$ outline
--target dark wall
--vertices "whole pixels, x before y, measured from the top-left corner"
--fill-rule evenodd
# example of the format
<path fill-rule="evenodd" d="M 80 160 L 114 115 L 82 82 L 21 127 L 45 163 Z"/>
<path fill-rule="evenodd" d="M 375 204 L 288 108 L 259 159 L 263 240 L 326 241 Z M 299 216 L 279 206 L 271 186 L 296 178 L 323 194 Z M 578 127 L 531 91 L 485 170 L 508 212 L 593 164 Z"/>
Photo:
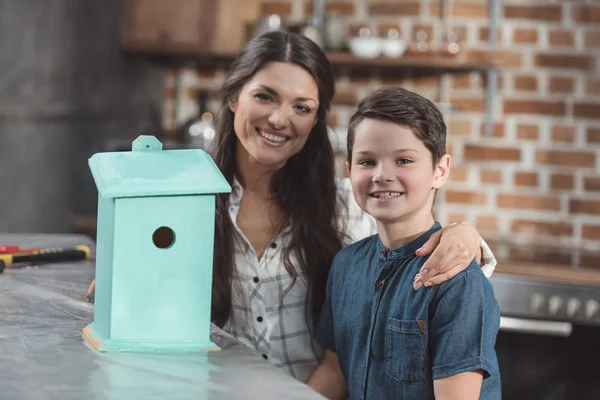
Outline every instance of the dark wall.
<path fill-rule="evenodd" d="M 28 0 L 0 0 L 0 232 L 69 232 L 74 214 L 95 214 L 97 193 L 86 162 L 93 153 L 103 150 L 107 140 L 118 138 L 133 139 L 140 134 L 160 135 L 160 115 L 162 106 L 163 70 L 133 57 L 122 54 L 119 48 L 120 0 L 54 0 L 50 1 Z"/>

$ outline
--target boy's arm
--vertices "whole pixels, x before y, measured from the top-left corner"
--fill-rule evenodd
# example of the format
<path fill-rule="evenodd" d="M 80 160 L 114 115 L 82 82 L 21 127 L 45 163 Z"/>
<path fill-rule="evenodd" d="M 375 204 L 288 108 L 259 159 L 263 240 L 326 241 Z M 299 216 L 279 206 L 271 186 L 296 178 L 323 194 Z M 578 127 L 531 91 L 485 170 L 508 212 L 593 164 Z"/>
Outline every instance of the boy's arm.
<path fill-rule="evenodd" d="M 476 371 L 466 372 L 440 379 L 434 381 L 434 395 L 436 400 L 479 400 L 483 377 L 483 370 L 478 370 Z"/>
<path fill-rule="evenodd" d="M 329 399 L 346 399 L 348 396 L 347 386 L 338 361 L 337 354 L 327 348 L 324 360 L 321 364 L 312 374 L 309 378 L 306 383 L 315 390 Z"/>
<path fill-rule="evenodd" d="M 497 382 L 499 373 L 495 351 L 495 343 L 500 321 L 500 312 L 491 285 L 473 263 L 472 267 L 455 278 L 439 290 L 432 305 L 429 333 L 433 375 L 436 398 L 453 399 L 478 398 L 483 380 L 492 376 L 493 382 Z"/>
<path fill-rule="evenodd" d="M 334 315 L 332 303 L 333 282 L 336 282 L 336 265 L 339 261 L 340 253 L 338 253 L 333 260 L 333 264 L 328 277 L 326 289 L 326 296 L 314 334 L 315 338 L 325 350 L 325 357 L 321 364 L 313 373 L 309 378 L 306 383 L 318 392 L 331 399 L 344 399 L 348 397 L 348 392 L 344 377 L 342 373 L 338 358 L 335 340 Z"/>

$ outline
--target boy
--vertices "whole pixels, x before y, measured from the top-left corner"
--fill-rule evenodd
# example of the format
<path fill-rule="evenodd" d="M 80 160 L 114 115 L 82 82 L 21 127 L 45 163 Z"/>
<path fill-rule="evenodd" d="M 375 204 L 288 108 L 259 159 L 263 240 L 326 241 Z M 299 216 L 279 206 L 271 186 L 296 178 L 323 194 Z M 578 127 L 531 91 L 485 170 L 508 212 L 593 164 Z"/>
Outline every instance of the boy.
<path fill-rule="evenodd" d="M 349 394 L 352 400 L 367 399 L 500 399 L 500 378 L 494 346 L 499 327 L 500 313 L 491 285 L 476 262 L 450 280 L 439 285 L 413 291 L 413 278 L 427 258 L 415 256 L 415 252 L 440 226 L 433 218 L 432 209 L 435 193 L 446 181 L 450 168 L 450 157 L 445 150 L 446 126 L 438 109 L 427 99 L 400 88 L 380 88 L 362 100 L 349 124 L 347 168 L 357 204 L 377 221 L 378 233 L 341 250 L 336 256 L 328 279 L 327 296 L 316 331 L 316 337 L 326 350 L 325 358 L 306 383 L 331 399 L 345 399 Z"/>

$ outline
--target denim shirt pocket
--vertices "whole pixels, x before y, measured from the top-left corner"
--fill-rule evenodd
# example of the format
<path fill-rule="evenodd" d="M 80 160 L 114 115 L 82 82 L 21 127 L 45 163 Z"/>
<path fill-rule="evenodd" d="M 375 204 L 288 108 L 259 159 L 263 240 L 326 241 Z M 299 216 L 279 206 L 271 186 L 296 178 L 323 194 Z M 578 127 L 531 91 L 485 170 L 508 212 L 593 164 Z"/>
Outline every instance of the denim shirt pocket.
<path fill-rule="evenodd" d="M 426 361 L 426 349 L 425 322 L 421 320 L 399 320 L 390 316 L 388 323 L 386 334 L 386 372 L 392 378 L 402 383 L 408 383 L 423 380 L 425 377 Z"/>

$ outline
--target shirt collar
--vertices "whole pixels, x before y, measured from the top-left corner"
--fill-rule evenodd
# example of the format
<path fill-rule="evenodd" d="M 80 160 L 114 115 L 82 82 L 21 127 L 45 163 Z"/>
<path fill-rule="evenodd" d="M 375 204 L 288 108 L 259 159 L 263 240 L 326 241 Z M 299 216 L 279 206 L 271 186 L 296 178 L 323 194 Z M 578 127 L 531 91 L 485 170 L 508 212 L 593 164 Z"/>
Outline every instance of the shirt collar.
<path fill-rule="evenodd" d="M 239 210 L 240 202 L 243 196 L 243 189 L 239 181 L 235 175 L 232 184 L 232 189 L 230 194 L 229 203 L 229 209 L 230 217 L 237 230 L 237 217 Z M 288 225 L 280 234 L 281 235 L 288 234 L 291 230 L 291 226 Z"/>
<path fill-rule="evenodd" d="M 439 222 L 435 222 L 433 226 L 427 231 L 412 241 L 398 248 L 392 249 L 391 250 L 384 246 L 379 236 L 378 235 L 377 249 L 380 259 L 398 259 L 416 255 L 415 254 L 416 250 L 420 248 L 430 237 L 434 233 L 441 229 L 441 225 Z"/>
<path fill-rule="evenodd" d="M 236 221 L 237 216 L 239 209 L 240 202 L 243 194 L 243 189 L 237 178 L 234 175 L 233 181 L 231 186 L 232 188 L 229 199 L 229 210 L 232 221 Z"/>

